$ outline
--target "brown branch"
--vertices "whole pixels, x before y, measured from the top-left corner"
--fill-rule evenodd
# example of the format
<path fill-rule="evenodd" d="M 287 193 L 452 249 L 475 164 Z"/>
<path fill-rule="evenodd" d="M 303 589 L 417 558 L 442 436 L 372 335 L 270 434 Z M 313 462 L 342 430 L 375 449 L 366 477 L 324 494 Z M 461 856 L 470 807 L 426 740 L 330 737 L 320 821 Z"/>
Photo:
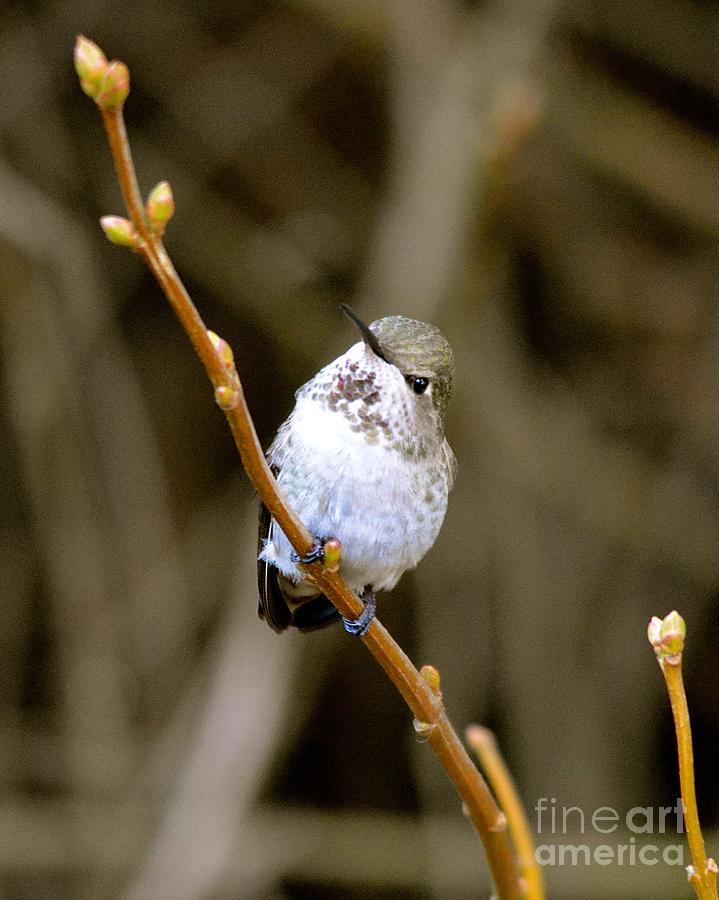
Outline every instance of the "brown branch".
<path fill-rule="evenodd" d="M 122 105 L 106 108 L 101 110 L 110 147 L 126 209 L 137 232 L 142 235 L 147 229 L 147 223 L 127 136 L 122 111 Z"/>
<path fill-rule="evenodd" d="M 662 619 L 653 616 L 648 629 L 648 638 L 654 649 L 666 684 L 675 725 L 677 745 L 681 795 L 688 842 L 693 865 L 687 867 L 688 878 L 699 900 L 717 900 L 717 864 L 713 858 L 707 859 L 704 841 L 699 819 L 694 776 L 693 749 L 688 705 L 682 677 L 682 657 L 686 633 L 685 621 L 675 610 Z"/>
<path fill-rule="evenodd" d="M 520 874 L 524 881 L 526 900 L 545 900 L 544 880 L 542 870 L 536 859 L 533 836 L 527 817 L 509 770 L 499 750 L 494 734 L 487 728 L 477 725 L 471 725 L 466 729 L 465 736 L 468 744 L 477 756 L 501 808 L 506 815 L 510 834 L 515 845 Z"/>
<path fill-rule="evenodd" d="M 160 236 L 162 229 L 143 210 L 122 114 L 122 106 L 129 90 L 129 75 L 122 63 L 107 63 L 103 54 L 90 42 L 80 37 L 76 46 L 76 66 L 83 88 L 100 106 L 120 184 L 132 222 L 122 242 L 131 244 L 142 256 L 156 278 L 196 350 L 215 389 L 216 400 L 225 413 L 245 469 L 257 493 L 299 554 L 307 555 L 313 544 L 312 537 L 288 504 L 268 466 L 247 407 L 229 347 L 206 328 L 164 249 Z M 500 900 L 519 900 L 521 894 L 505 820 L 487 786 L 459 740 L 442 707 L 438 676 L 427 683 L 379 621 L 375 618 L 362 640 L 396 687 L 415 716 L 417 729 L 422 731 L 457 790 L 484 845 Z M 351 592 L 340 575 L 316 563 L 308 567 L 308 573 L 345 618 L 356 618 L 362 612 L 362 602 Z"/>

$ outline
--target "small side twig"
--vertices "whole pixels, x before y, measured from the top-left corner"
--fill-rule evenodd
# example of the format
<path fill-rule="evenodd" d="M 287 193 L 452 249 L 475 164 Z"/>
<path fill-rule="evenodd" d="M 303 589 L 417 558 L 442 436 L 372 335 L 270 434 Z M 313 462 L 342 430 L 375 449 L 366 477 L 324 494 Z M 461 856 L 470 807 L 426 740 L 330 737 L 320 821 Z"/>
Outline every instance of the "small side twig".
<path fill-rule="evenodd" d="M 545 890 L 543 872 L 536 859 L 533 836 L 523 806 L 508 768 L 498 748 L 494 734 L 488 728 L 477 725 L 469 725 L 465 732 L 467 743 L 478 758 L 481 766 L 502 810 L 507 818 L 509 832 L 515 846 L 520 876 L 523 880 L 526 900 L 545 900 Z"/>
<path fill-rule="evenodd" d="M 699 819 L 695 788 L 692 740 L 688 706 L 682 675 L 682 656 L 686 634 L 685 621 L 678 612 L 672 611 L 663 620 L 653 616 L 648 627 L 648 638 L 654 649 L 666 684 L 674 719 L 677 742 L 680 785 L 686 831 L 692 862 L 687 868 L 688 879 L 699 900 L 717 900 L 717 864 L 713 858 L 707 858 Z"/>
<path fill-rule="evenodd" d="M 155 276 L 197 352 L 214 387 L 216 401 L 226 416 L 244 467 L 256 491 L 299 555 L 306 555 L 312 547 L 313 539 L 287 502 L 267 464 L 248 409 L 229 345 L 207 328 L 184 287 L 162 243 L 163 230 L 174 210 L 169 185 L 164 181 L 153 190 L 143 208 L 121 110 L 129 92 L 129 72 L 123 62 L 109 62 L 98 46 L 83 37 L 77 38 L 74 62 L 84 91 L 94 99 L 101 111 L 129 218 L 107 217 L 100 221 L 110 241 L 131 247 L 140 254 Z M 375 618 L 362 640 L 397 688 L 414 715 L 417 729 L 422 731 L 457 790 L 485 848 L 499 900 L 520 900 L 521 891 L 505 820 L 487 786 L 455 732 L 442 706 L 437 670 L 424 669 L 422 676 L 379 621 Z M 337 572 L 337 564 L 326 568 L 317 562 L 308 567 L 308 573 L 345 618 L 357 618 L 363 606 Z"/>

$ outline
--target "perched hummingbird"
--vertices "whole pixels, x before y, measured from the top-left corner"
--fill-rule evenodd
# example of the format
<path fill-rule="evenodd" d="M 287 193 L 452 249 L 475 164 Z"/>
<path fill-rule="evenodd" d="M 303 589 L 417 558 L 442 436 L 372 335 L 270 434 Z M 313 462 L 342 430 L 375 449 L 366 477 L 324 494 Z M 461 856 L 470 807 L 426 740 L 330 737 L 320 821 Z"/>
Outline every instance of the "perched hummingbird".
<path fill-rule="evenodd" d="M 443 417 L 450 395 L 453 372 L 453 353 L 447 341 L 435 326 L 400 316 L 389 316 L 365 325 L 349 307 L 342 308 L 359 329 L 363 339 L 325 367 L 297 391 L 295 408 L 277 433 L 267 455 L 281 487 L 303 523 L 317 539 L 314 552 L 301 560 L 265 507 L 261 505 L 258 556 L 259 615 L 278 633 L 290 626 L 309 631 L 328 625 L 339 615 L 328 599 L 303 574 L 296 564 L 321 558 L 323 542 L 333 537 L 342 541 L 341 574 L 351 589 L 365 601 L 365 613 L 355 622 L 343 620 L 347 631 L 363 635 L 375 612 L 374 592 L 393 588 L 405 571 L 415 567 L 435 541 L 443 521 L 457 463 L 444 434 Z"/>

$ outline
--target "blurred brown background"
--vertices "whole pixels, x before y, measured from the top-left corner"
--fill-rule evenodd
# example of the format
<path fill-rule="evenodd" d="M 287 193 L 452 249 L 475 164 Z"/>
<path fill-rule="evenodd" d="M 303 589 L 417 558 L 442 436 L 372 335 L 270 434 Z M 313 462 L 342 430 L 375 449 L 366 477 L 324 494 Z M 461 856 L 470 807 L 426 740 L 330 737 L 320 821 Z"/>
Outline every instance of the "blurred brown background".
<path fill-rule="evenodd" d="M 381 603 L 381 616 L 416 661 L 437 664 L 456 727 L 478 720 L 495 728 L 530 811 L 541 797 L 582 808 L 674 805 L 677 791 L 669 705 L 644 631 L 649 617 L 678 606 L 690 624 L 686 674 L 694 723 L 701 811 L 710 829 L 719 826 L 717 627 L 719 623 L 719 319 L 719 7 L 715 2 L 496 0 L 309 0 L 118 4 L 5 2 L 0 20 L 0 335 L 2 339 L 0 581 L 0 899 L 223 900 L 227 898 L 470 898 L 490 893 L 482 855 L 430 751 L 415 739 L 407 712 L 361 646 L 336 629 L 310 636 L 275 635 L 255 618 L 255 503 L 199 365 L 140 260 L 104 241 L 98 216 L 123 212 L 98 114 L 79 89 L 70 63 L 74 35 L 82 31 L 131 67 L 132 91 L 126 113 L 142 189 L 168 177 L 179 207 L 166 243 L 208 325 L 231 341 L 264 444 L 290 410 L 297 386 L 356 339 L 337 304 L 349 300 L 366 320 L 397 312 L 438 323 L 456 348 L 458 371 L 447 427 L 461 469 L 441 539 L 419 568 Z M 554 898 L 687 897 L 684 872 L 661 865 L 547 868 Z M 622 833 L 548 838 L 615 845 L 630 838 Z"/>

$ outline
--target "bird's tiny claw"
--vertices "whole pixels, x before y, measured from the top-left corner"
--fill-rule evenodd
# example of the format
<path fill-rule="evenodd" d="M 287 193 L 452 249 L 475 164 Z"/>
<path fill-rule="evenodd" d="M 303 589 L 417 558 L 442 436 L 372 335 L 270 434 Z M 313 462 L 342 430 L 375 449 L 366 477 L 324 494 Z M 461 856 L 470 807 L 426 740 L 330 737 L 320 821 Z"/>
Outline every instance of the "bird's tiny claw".
<path fill-rule="evenodd" d="M 301 556 L 294 551 L 291 554 L 291 559 L 293 563 L 298 563 L 306 565 L 322 560 L 324 556 L 324 544 L 320 539 L 315 539 L 312 549 L 305 555 Z"/>
<path fill-rule="evenodd" d="M 354 620 L 349 620 L 342 617 L 343 627 L 347 633 L 360 637 L 364 636 L 375 617 L 376 609 L 376 598 L 373 593 L 364 594 L 364 609 L 360 616 Z"/>

